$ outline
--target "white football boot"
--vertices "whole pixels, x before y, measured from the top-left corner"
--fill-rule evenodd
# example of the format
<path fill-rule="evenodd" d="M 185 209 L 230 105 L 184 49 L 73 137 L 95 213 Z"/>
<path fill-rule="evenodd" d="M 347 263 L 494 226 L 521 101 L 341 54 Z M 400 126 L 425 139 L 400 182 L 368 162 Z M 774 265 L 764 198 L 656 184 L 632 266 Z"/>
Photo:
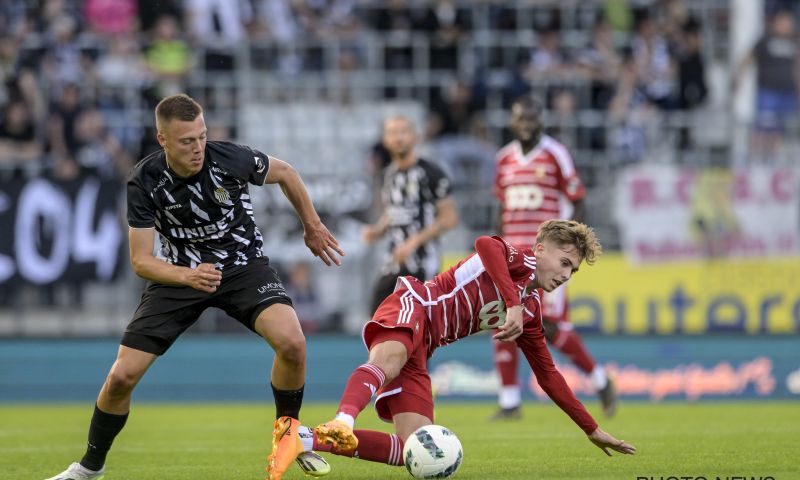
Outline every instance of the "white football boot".
<path fill-rule="evenodd" d="M 77 462 L 73 462 L 64 472 L 45 480 L 101 480 L 104 476 L 104 467 L 97 471 L 89 470 Z"/>

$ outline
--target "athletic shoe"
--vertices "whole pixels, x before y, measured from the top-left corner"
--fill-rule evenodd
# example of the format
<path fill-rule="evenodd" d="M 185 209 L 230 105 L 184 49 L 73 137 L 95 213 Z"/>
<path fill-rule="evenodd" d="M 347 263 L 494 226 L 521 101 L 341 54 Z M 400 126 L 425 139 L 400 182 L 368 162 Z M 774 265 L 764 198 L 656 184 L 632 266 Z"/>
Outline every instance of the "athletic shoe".
<path fill-rule="evenodd" d="M 104 467 L 97 471 L 90 470 L 84 467 L 79 462 L 74 462 L 63 472 L 45 480 L 101 480 L 104 476 Z"/>
<path fill-rule="evenodd" d="M 614 383 L 612 379 L 608 378 L 606 386 L 597 392 L 600 399 L 604 416 L 611 417 L 616 413 L 617 405 L 617 395 Z"/>
<path fill-rule="evenodd" d="M 331 446 L 341 451 L 351 451 L 356 449 L 358 445 L 358 439 L 355 435 L 352 428 L 341 420 L 334 419 L 323 424 L 319 425 L 315 428 L 315 433 L 317 437 L 317 441 L 323 444 Z"/>
<path fill-rule="evenodd" d="M 522 412 L 520 406 L 509 408 L 499 408 L 489 419 L 493 421 L 510 420 L 520 420 L 522 417 Z"/>
<path fill-rule="evenodd" d="M 300 426 L 299 420 L 286 416 L 282 416 L 275 421 L 272 436 L 272 450 L 268 458 L 268 463 L 267 472 L 269 473 L 268 480 L 280 480 L 285 472 L 291 464 L 304 450 L 299 436 L 298 429 Z"/>
<path fill-rule="evenodd" d="M 321 456 L 315 452 L 311 451 L 304 451 L 298 455 L 295 461 L 303 471 L 307 475 L 314 477 L 321 477 L 326 475 L 331 472 L 331 468 L 327 461 Z"/>

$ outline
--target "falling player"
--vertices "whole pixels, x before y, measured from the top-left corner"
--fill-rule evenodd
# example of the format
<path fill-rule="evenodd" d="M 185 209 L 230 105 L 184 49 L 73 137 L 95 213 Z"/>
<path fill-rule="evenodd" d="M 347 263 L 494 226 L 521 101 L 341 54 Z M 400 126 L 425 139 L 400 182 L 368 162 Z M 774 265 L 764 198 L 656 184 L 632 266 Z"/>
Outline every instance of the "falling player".
<path fill-rule="evenodd" d="M 515 139 L 498 152 L 496 159 L 495 193 L 501 204 L 501 234 L 506 241 L 518 247 L 530 246 L 534 243 L 541 223 L 549 219 L 571 218 L 577 221 L 583 221 L 585 211 L 584 200 L 584 189 L 569 153 L 563 145 L 543 132 L 541 103 L 530 97 L 521 97 L 514 102 L 511 108 L 510 128 Z M 616 407 L 616 395 L 614 385 L 601 365 L 597 364 L 589 353 L 569 320 L 566 285 L 551 292 L 544 291 L 542 313 L 546 338 L 549 344 L 568 357 L 580 370 L 589 375 L 602 403 L 603 411 L 608 417 L 614 414 Z M 514 343 L 494 341 L 495 362 L 501 381 L 498 410 L 492 419 L 515 419 L 521 417 L 521 388 L 518 375 L 518 351 Z"/>

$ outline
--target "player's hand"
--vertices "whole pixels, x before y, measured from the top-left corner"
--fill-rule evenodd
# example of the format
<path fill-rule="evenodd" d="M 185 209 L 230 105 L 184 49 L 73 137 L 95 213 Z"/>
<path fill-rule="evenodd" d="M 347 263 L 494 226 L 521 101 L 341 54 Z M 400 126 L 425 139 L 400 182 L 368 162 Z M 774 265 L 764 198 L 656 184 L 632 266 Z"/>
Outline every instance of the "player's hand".
<path fill-rule="evenodd" d="M 589 440 L 604 452 L 606 455 L 611 456 L 611 454 L 608 450 L 608 448 L 623 454 L 634 454 L 636 450 L 634 446 L 627 443 L 623 440 L 618 440 L 611 435 L 605 432 L 598 427 L 595 431 L 588 435 Z"/>
<path fill-rule="evenodd" d="M 222 273 L 216 269 L 214 265 L 209 263 L 201 263 L 195 268 L 190 270 L 187 280 L 187 284 L 191 287 L 202 292 L 211 293 L 215 292 L 221 283 Z"/>
<path fill-rule="evenodd" d="M 506 319 L 504 324 L 498 328 L 498 332 L 492 337 L 495 339 L 504 342 L 510 342 L 516 340 L 521 334 L 523 330 L 522 306 L 520 305 L 509 307 L 506 313 Z"/>
<path fill-rule="evenodd" d="M 414 243 L 409 240 L 407 240 L 400 244 L 394 249 L 393 254 L 393 258 L 395 262 L 399 265 L 403 265 L 408 257 L 413 254 L 417 247 Z"/>
<path fill-rule="evenodd" d="M 361 234 L 362 240 L 366 245 L 371 245 L 377 241 L 382 235 L 382 233 L 378 227 L 374 225 L 368 225 L 362 228 Z"/>
<path fill-rule="evenodd" d="M 319 257 L 326 265 L 330 266 L 333 264 L 340 266 L 341 262 L 337 255 L 341 256 L 345 255 L 337 240 L 321 222 L 313 226 L 306 225 L 304 232 L 304 240 L 306 245 L 316 257 Z"/>

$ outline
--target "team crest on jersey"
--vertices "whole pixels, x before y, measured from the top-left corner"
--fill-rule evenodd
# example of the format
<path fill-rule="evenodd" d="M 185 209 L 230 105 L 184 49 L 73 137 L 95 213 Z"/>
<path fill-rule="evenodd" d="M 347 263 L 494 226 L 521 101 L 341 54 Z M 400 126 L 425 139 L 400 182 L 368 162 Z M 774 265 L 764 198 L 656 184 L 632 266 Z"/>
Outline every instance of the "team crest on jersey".
<path fill-rule="evenodd" d="M 214 190 L 213 193 L 216 199 L 220 202 L 226 202 L 230 200 L 230 198 L 229 194 L 223 187 L 219 187 Z"/>
<path fill-rule="evenodd" d="M 534 170 L 534 174 L 537 179 L 541 179 L 545 177 L 546 173 L 546 170 L 544 166 L 539 166 Z"/>

